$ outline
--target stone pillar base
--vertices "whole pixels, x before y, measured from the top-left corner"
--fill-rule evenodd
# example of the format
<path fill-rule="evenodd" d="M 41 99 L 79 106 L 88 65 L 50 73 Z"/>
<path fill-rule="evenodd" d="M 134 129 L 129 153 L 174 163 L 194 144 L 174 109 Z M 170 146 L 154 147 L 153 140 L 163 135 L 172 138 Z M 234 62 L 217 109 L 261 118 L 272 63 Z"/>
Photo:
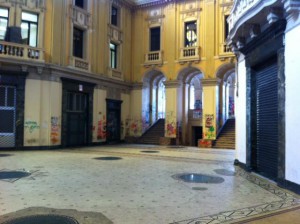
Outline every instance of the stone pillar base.
<path fill-rule="evenodd" d="M 160 145 L 176 145 L 177 143 L 177 139 L 175 138 L 164 137 L 160 137 L 159 142 Z"/>

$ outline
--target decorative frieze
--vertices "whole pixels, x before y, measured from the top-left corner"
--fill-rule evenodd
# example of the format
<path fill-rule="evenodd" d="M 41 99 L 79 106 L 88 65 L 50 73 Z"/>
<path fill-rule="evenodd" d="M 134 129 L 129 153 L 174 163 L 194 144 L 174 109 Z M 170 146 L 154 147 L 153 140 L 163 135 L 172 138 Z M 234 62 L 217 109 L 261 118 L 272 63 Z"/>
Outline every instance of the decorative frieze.
<path fill-rule="evenodd" d="M 200 3 L 196 1 L 192 2 L 187 2 L 181 5 L 180 10 L 180 14 L 182 15 L 182 19 L 185 20 L 188 18 L 198 18 L 201 10 Z"/>
<path fill-rule="evenodd" d="M 122 73 L 122 71 L 117 69 L 113 69 L 109 67 L 107 70 L 108 74 L 108 76 L 112 78 L 121 79 L 123 78 Z"/>
<path fill-rule="evenodd" d="M 9 0 L 0 0 L 0 4 L 7 4 L 9 6 L 19 5 L 22 9 L 35 10 L 44 11 L 45 7 L 45 0 L 13 0 L 15 1 Z"/>
<path fill-rule="evenodd" d="M 123 33 L 119 28 L 114 26 L 110 24 L 108 24 L 108 33 L 109 39 L 119 44 L 123 42 Z"/>
<path fill-rule="evenodd" d="M 300 1 L 298 0 L 282 0 L 283 4 L 284 4 L 284 8 L 287 14 L 290 15 L 294 13 L 295 13 L 299 14 L 300 10 Z"/>
<path fill-rule="evenodd" d="M 70 8 L 71 13 L 70 13 L 72 20 L 73 23 L 80 27 L 85 29 L 89 29 L 91 26 L 91 15 L 87 10 L 77 7 L 73 5 L 71 5 Z"/>
<path fill-rule="evenodd" d="M 80 58 L 75 57 L 71 57 L 70 61 L 70 65 L 73 67 L 75 67 L 75 68 L 84 70 L 89 71 L 90 69 L 90 65 L 88 61 Z"/>
<path fill-rule="evenodd" d="M 163 10 L 162 8 L 157 8 L 155 9 L 151 9 L 148 11 L 148 15 L 146 19 L 148 22 L 149 26 L 153 26 L 154 24 L 157 25 L 161 25 L 165 16 L 164 17 Z"/>

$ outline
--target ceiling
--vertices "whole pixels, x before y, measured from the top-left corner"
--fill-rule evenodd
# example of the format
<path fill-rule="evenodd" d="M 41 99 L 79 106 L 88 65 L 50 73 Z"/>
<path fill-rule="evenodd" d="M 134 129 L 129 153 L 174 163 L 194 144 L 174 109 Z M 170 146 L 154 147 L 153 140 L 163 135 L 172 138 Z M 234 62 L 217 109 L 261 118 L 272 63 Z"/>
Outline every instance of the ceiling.
<path fill-rule="evenodd" d="M 141 5 L 154 2 L 158 2 L 160 0 L 126 0 L 129 2 L 135 5 Z"/>

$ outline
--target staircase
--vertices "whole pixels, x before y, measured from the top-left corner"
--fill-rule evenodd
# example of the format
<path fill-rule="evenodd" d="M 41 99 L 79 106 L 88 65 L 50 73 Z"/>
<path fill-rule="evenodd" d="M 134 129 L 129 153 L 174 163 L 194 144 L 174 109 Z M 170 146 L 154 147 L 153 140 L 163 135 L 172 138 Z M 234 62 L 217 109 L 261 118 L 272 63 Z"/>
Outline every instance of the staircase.
<path fill-rule="evenodd" d="M 233 149 L 235 149 L 235 119 L 228 119 L 223 128 L 219 134 L 213 146 L 213 148 Z"/>
<path fill-rule="evenodd" d="M 165 119 L 160 119 L 155 123 L 139 138 L 138 143 L 141 144 L 153 144 L 158 145 L 159 143 L 160 137 L 163 137 L 164 135 L 164 131 Z"/>

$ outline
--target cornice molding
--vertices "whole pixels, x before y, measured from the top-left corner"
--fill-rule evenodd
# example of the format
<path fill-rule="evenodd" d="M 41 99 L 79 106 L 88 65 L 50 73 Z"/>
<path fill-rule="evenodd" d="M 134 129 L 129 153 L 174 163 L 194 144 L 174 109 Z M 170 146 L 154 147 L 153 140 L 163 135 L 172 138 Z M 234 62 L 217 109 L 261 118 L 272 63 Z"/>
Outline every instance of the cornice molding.
<path fill-rule="evenodd" d="M 201 82 L 202 82 L 202 86 L 219 86 L 221 80 L 218 78 L 214 78 L 210 79 L 202 79 Z"/>

